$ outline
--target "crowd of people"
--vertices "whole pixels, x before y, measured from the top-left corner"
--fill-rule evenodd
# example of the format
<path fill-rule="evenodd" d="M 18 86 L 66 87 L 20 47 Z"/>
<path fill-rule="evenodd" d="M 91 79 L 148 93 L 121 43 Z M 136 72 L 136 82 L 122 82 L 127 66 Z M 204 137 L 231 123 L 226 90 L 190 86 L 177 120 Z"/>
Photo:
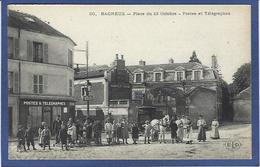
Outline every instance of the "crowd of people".
<path fill-rule="evenodd" d="M 44 151 L 47 146 L 51 151 L 51 134 L 55 135 L 55 142 L 52 147 L 61 146 L 61 150 L 69 150 L 70 147 L 88 145 L 102 145 L 102 134 L 103 128 L 105 133 L 107 145 L 124 144 L 129 144 L 129 132 L 131 133 L 133 144 L 137 144 L 140 134 L 141 136 L 140 128 L 137 123 L 133 122 L 129 123 L 125 117 L 120 120 L 114 120 L 111 116 L 106 119 L 104 126 L 100 120 L 92 120 L 89 118 L 82 122 L 78 118 L 74 123 L 71 117 L 66 124 L 61 119 L 59 114 L 52 125 L 52 129 L 49 128 L 46 122 L 42 122 L 38 130 L 38 141 L 39 145 Z M 152 141 L 156 141 L 155 138 L 157 136 L 160 143 L 166 143 L 165 135 L 167 127 L 171 129 L 171 143 L 181 143 L 192 144 L 193 140 L 193 124 L 191 120 L 188 116 L 173 116 L 170 120 L 169 115 L 165 115 L 162 119 L 153 122 L 153 121 L 146 120 L 142 127 L 144 130 L 143 137 L 144 135 L 144 144 L 151 144 Z M 31 145 L 33 150 L 36 150 L 34 140 L 36 133 L 30 126 L 27 128 L 20 126 L 17 134 L 18 142 L 17 151 L 25 150 L 30 150 Z M 197 122 L 198 132 L 197 140 L 205 142 L 206 140 L 206 134 L 207 124 L 202 115 L 200 115 Z M 211 124 L 211 138 L 215 139 L 219 139 L 219 133 L 218 131 L 219 123 L 215 118 Z"/>

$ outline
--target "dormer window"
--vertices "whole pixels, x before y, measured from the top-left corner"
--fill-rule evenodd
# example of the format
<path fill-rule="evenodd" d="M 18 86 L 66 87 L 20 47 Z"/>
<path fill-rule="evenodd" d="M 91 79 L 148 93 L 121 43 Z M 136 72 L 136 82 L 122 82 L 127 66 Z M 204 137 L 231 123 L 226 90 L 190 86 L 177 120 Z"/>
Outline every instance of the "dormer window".
<path fill-rule="evenodd" d="M 177 78 L 177 82 L 178 81 L 184 80 L 183 79 L 184 72 L 177 72 L 177 76 L 176 74 Z"/>
<path fill-rule="evenodd" d="M 154 82 L 158 82 L 163 81 L 164 75 L 163 77 L 164 71 L 165 70 L 161 68 L 157 68 L 153 70 L 153 80 Z"/>
<path fill-rule="evenodd" d="M 142 81 L 142 74 L 136 74 L 135 78 L 136 76 L 136 83 L 141 83 Z"/>
<path fill-rule="evenodd" d="M 200 80 L 201 78 L 200 79 L 201 73 L 201 71 L 194 71 L 194 80 Z"/>
<path fill-rule="evenodd" d="M 143 76 L 144 76 L 143 73 L 135 73 L 134 78 L 134 82 L 137 83 L 142 83 L 144 79 Z"/>
<path fill-rule="evenodd" d="M 34 23 L 35 21 L 33 18 L 29 17 L 24 17 L 27 21 L 32 22 Z"/>
<path fill-rule="evenodd" d="M 193 80 L 199 80 L 203 78 L 202 74 L 202 70 L 193 70 Z"/>
<path fill-rule="evenodd" d="M 162 74 L 160 73 L 155 73 L 155 82 L 158 82 L 162 80 Z"/>

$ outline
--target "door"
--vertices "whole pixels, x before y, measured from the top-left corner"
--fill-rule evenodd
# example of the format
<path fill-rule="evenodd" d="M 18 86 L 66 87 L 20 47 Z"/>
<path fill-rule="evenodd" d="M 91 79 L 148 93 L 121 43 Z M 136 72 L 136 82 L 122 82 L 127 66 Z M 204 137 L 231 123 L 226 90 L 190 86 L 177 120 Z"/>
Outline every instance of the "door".
<path fill-rule="evenodd" d="M 46 123 L 51 130 L 52 115 L 51 107 L 43 107 L 43 121 L 46 122 Z"/>
<path fill-rule="evenodd" d="M 12 107 L 8 107 L 8 112 L 9 110 L 8 114 L 9 112 L 9 136 L 12 136 L 13 124 L 13 118 L 12 120 L 13 116 L 13 108 Z"/>

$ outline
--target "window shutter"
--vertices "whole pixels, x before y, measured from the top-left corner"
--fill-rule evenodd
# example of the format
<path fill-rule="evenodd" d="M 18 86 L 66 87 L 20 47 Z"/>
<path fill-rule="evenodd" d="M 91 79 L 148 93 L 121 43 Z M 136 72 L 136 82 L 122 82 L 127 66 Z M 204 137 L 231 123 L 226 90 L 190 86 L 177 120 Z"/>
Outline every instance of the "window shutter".
<path fill-rule="evenodd" d="M 14 49 L 15 47 L 14 53 L 14 57 L 15 59 L 19 59 L 19 40 L 16 38 L 15 37 L 14 44 Z"/>
<path fill-rule="evenodd" d="M 43 59 L 44 63 L 48 63 L 48 44 L 46 43 L 44 43 L 44 58 Z"/>
<path fill-rule="evenodd" d="M 13 75 L 14 79 L 14 93 L 18 93 L 19 89 L 19 77 L 18 72 L 14 72 L 14 77 Z"/>
<path fill-rule="evenodd" d="M 48 93 L 48 77 L 49 76 L 45 75 L 44 74 L 43 79 L 44 91 L 43 91 L 45 94 Z"/>
<path fill-rule="evenodd" d="M 27 57 L 28 61 L 33 61 L 33 45 L 32 41 L 27 40 Z"/>
<path fill-rule="evenodd" d="M 33 82 L 32 86 L 33 84 L 32 88 L 33 88 L 32 92 L 34 93 L 38 93 L 38 75 L 32 75 L 32 84 Z"/>

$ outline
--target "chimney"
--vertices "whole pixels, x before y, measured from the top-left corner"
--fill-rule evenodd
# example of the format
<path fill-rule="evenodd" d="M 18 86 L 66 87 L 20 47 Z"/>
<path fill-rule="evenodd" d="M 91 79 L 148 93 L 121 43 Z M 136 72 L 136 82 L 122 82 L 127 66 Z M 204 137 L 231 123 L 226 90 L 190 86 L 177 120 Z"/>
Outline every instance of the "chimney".
<path fill-rule="evenodd" d="M 145 66 L 146 62 L 142 60 L 140 60 L 139 63 L 139 65 L 144 66 Z"/>
<path fill-rule="evenodd" d="M 118 56 L 120 55 L 116 54 L 116 60 L 114 60 L 113 65 L 114 67 L 115 65 L 117 69 L 124 69 L 125 67 L 125 60 L 123 59 L 124 57 L 125 56 L 121 55 L 121 59 L 118 58 Z"/>
<path fill-rule="evenodd" d="M 169 64 L 174 64 L 174 61 L 171 57 L 169 60 Z"/>
<path fill-rule="evenodd" d="M 214 69 L 217 69 L 218 67 L 217 58 L 213 53 L 212 58 L 212 67 L 210 68 Z"/>

